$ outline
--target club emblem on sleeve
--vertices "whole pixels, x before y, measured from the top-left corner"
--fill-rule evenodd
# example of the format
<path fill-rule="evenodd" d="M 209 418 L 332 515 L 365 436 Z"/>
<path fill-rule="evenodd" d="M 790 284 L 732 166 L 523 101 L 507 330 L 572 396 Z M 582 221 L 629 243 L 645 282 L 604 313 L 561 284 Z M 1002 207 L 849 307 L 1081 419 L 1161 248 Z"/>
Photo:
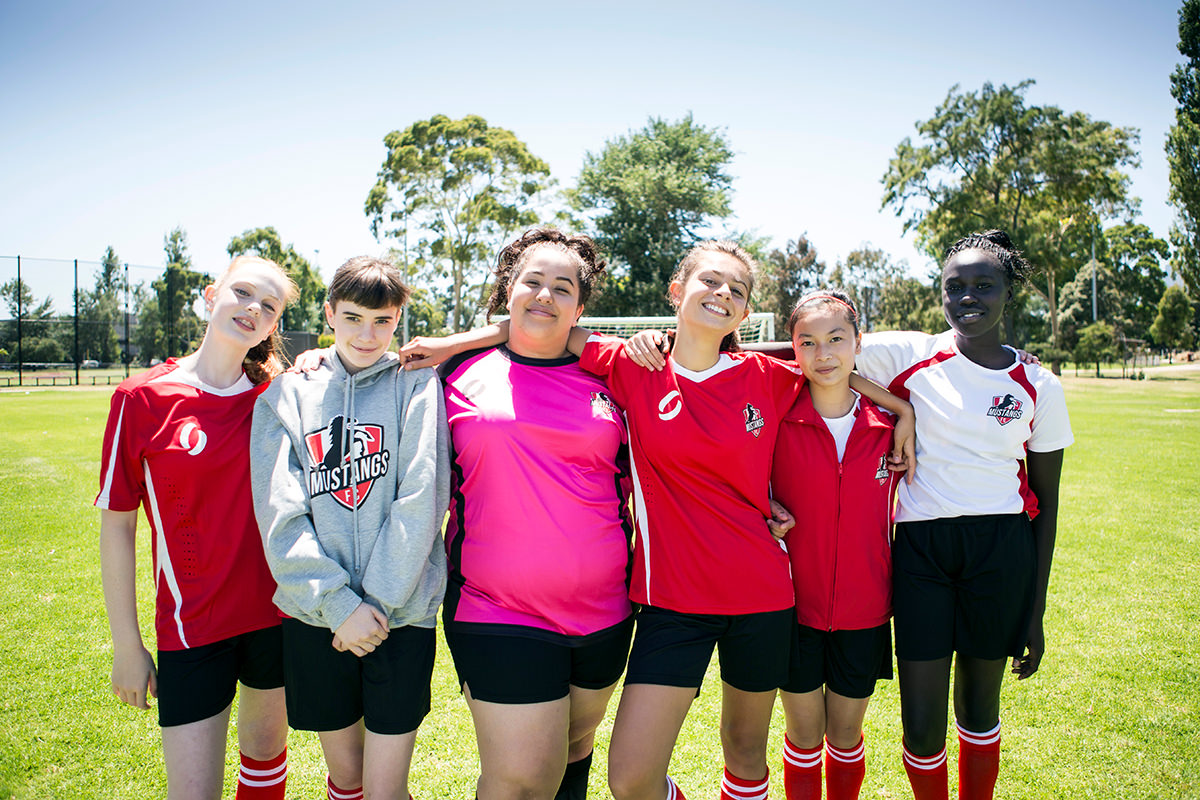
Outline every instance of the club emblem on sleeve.
<path fill-rule="evenodd" d="M 388 470 L 390 453 L 383 449 L 383 426 L 375 424 L 362 424 L 352 419 L 348 424 L 343 416 L 339 415 L 331 420 L 327 426 L 304 435 L 310 461 L 307 476 L 310 498 L 329 493 L 341 506 L 351 510 L 364 503 L 376 480 L 385 476 Z"/>
<path fill-rule="evenodd" d="M 1006 394 L 1002 398 L 998 396 L 993 396 L 993 403 L 986 414 L 995 418 L 1002 427 L 1015 419 L 1020 419 L 1022 415 L 1022 403 L 1010 394 Z"/>
<path fill-rule="evenodd" d="M 748 402 L 743 410 L 743 415 L 745 423 L 746 431 L 753 434 L 755 438 L 758 438 L 765 423 L 762 413 Z"/>

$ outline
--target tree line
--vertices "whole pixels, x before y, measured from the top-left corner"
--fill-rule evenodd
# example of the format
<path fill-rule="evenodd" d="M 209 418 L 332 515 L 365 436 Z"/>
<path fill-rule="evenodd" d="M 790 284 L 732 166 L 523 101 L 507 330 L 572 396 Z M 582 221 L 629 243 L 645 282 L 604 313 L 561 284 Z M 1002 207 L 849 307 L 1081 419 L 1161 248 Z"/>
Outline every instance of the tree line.
<path fill-rule="evenodd" d="M 643 127 L 609 139 L 598 152 L 587 152 L 573 186 L 560 188 L 547 165 L 514 133 L 472 114 L 456 120 L 440 114 L 384 136 L 385 156 L 364 202 L 364 214 L 377 241 L 388 246 L 415 288 L 408 312 L 410 336 L 461 330 L 475 324 L 488 292 L 492 258 L 503 243 L 533 224 L 549 224 L 591 234 L 611 263 L 609 279 L 589 304 L 588 313 L 613 317 L 670 314 L 664 290 L 674 267 L 694 241 L 716 235 L 736 239 L 756 255 L 762 267 L 754 308 L 774 313 L 779 331 L 796 299 L 813 288 L 837 285 L 854 297 L 868 329 L 944 330 L 936 267 L 923 277 L 913 277 L 908 264 L 869 244 L 828 265 L 805 230 L 778 248 L 767 238 L 730 228 L 733 148 L 724 129 L 700 125 L 690 114 L 676 121 L 652 118 Z M 955 85 L 929 118 L 916 122 L 916 136 L 902 139 L 882 176 L 882 208 L 893 210 L 935 266 L 949 243 L 974 230 L 1005 228 L 1040 270 L 1039 279 L 1016 297 L 1006 322 L 1009 341 L 1052 360 L 1098 361 L 1133 343 L 1169 352 L 1195 346 L 1200 317 L 1200 0 L 1185 0 L 1179 14 L 1179 50 L 1184 59 L 1169 79 L 1178 110 L 1166 144 L 1176 221 L 1165 240 L 1139 221 L 1139 199 L 1131 195 L 1128 171 L 1140 164 L 1139 131 L 1051 105 L 1032 105 L 1026 98 L 1033 81 L 968 90 Z M 194 348 L 202 329 L 190 303 L 210 277 L 193 269 L 182 229 L 164 237 L 165 270 L 150 286 L 129 287 L 138 324 L 133 339 L 145 361 Z M 301 300 L 284 315 L 284 329 L 321 332 L 324 283 L 310 264 L 270 226 L 233 236 L 227 252 L 260 254 L 285 266 L 301 287 Z M 93 320 L 112 320 L 121 309 L 122 276 L 111 246 L 79 308 Z M 46 322 L 50 309 L 12 281 L 0 288 L 12 314 L 20 294 L 24 320 Z M 99 325 L 89 335 L 82 357 L 114 362 L 115 327 Z M 11 322 L 0 335 L 0 348 L 11 346 Z"/>

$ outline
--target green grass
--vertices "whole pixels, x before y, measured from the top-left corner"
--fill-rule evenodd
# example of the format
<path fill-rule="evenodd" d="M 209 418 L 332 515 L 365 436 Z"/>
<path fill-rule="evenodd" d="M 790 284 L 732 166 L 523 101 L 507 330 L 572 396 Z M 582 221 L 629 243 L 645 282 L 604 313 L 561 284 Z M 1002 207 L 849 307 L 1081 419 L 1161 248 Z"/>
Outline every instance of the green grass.
<path fill-rule="evenodd" d="M 1131 381 L 1065 376 L 1077 443 L 1067 451 L 1058 544 L 1047 623 L 1048 653 L 1039 674 L 1027 682 L 1005 682 L 1003 764 L 996 796 L 1031 798 L 1200 798 L 1200 467 L 1200 372 Z M 102 390 L 0 391 L 0 520 L 0 567 L 4 580 L 0 603 L 6 633 L 0 641 L 0 798 L 153 798 L 166 794 L 155 716 L 120 705 L 107 690 L 111 651 L 100 589 L 97 549 L 98 513 L 91 508 L 109 392 Z M 418 738 L 412 785 L 418 798 L 472 797 L 476 763 L 472 726 L 443 646 L 435 675 L 433 710 Z M 719 774 L 719 686 L 713 671 L 685 726 L 671 771 L 691 800 L 717 797 Z M 910 798 L 898 752 L 900 729 L 896 685 L 883 683 L 867 716 L 868 771 L 863 798 Z M 323 766 L 314 735 L 291 734 L 289 798 L 323 797 Z M 139 587 L 144 629 L 149 643 L 151 598 L 148 543 L 141 537 Z M 615 699 L 601 732 L 590 796 L 607 797 L 602 774 Z M 773 797 L 783 798 L 779 754 L 783 719 L 776 713 L 772 738 Z M 231 734 L 226 796 L 232 796 L 235 750 Z"/>

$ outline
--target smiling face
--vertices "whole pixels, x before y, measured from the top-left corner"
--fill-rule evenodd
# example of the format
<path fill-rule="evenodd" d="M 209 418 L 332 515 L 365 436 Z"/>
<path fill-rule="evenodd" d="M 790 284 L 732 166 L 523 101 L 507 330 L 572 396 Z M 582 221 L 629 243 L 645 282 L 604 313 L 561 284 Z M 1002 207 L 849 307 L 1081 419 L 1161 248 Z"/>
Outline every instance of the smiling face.
<path fill-rule="evenodd" d="M 509 349 L 520 355 L 538 358 L 551 358 L 565 355 L 570 329 L 575 325 L 584 308 L 579 304 L 580 288 L 580 271 L 576 256 L 566 250 L 550 246 L 537 246 L 527 251 L 509 288 L 507 307 L 510 317 Z"/>
<path fill-rule="evenodd" d="M 704 252 L 698 256 L 696 266 L 681 280 L 673 280 L 669 287 L 670 298 L 677 308 L 680 328 L 691 327 L 725 335 L 737 329 L 749 312 L 749 302 L 752 280 L 748 267 L 733 256 L 718 252 Z"/>
<path fill-rule="evenodd" d="M 206 305 L 210 314 L 209 330 L 215 335 L 232 339 L 248 350 L 265 340 L 274 331 L 289 294 L 285 277 L 271 263 L 255 259 L 247 259 L 230 267 L 215 284 L 206 287 L 204 294 Z"/>
<path fill-rule="evenodd" d="M 989 342 L 992 337 L 999 343 L 1006 302 L 1012 299 L 1011 287 L 1004 271 L 996 257 L 980 249 L 968 249 L 955 254 L 945 265 L 942 275 L 942 296 L 944 312 L 948 322 L 960 338 Z"/>
<path fill-rule="evenodd" d="M 795 319 L 792 337 L 792 342 L 797 361 L 810 384 L 823 387 L 848 387 L 850 375 L 854 367 L 856 354 L 861 350 L 859 337 L 844 310 L 831 303 L 812 304 L 811 310 L 802 310 Z"/>
<path fill-rule="evenodd" d="M 344 299 L 338 301 L 332 306 L 328 303 L 324 305 L 327 322 L 334 335 L 336 352 L 348 373 L 353 374 L 374 364 L 386 353 L 401 317 L 400 306 L 370 309 Z"/>

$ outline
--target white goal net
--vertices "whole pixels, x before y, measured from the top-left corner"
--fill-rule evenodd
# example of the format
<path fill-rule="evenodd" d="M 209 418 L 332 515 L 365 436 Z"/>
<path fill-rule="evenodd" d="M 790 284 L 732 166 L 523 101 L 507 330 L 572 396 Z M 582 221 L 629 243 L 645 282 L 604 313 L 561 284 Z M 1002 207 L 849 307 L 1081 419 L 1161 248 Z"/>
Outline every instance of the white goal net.
<path fill-rule="evenodd" d="M 595 332 L 627 337 L 641 330 L 650 329 L 668 330 L 675 327 L 676 319 L 674 315 L 666 316 L 594 317 L 585 316 L 580 319 L 579 325 Z M 775 340 L 774 314 L 767 312 L 756 312 L 750 314 L 738 329 L 740 342 L 767 342 Z"/>

